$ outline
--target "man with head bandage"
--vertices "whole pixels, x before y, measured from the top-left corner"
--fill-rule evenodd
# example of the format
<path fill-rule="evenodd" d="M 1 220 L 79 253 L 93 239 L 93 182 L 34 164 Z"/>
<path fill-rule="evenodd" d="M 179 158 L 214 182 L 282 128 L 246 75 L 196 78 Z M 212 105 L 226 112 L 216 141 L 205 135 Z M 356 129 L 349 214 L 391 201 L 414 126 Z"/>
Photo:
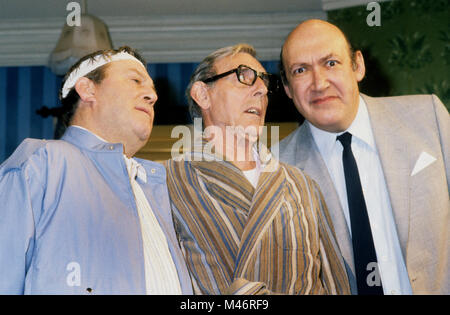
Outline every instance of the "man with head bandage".
<path fill-rule="evenodd" d="M 133 158 L 134 154 L 146 144 L 151 132 L 157 96 L 153 82 L 146 69 L 146 64 L 138 54 L 127 46 L 116 50 L 96 52 L 83 58 L 69 70 L 63 81 L 60 97 L 66 112 L 65 121 L 68 127 L 61 140 L 47 140 L 26 139 L 0 167 L 0 294 L 191 294 L 192 287 L 175 234 L 171 217 L 164 167 L 157 163 Z"/>

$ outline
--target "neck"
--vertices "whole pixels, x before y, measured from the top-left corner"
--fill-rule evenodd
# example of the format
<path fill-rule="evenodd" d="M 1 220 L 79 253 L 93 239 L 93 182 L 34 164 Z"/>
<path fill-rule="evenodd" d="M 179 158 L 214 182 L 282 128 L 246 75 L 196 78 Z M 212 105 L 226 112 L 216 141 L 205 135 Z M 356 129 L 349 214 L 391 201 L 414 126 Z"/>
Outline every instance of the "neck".
<path fill-rule="evenodd" d="M 248 137 L 242 137 L 238 135 L 234 134 L 229 134 L 222 137 L 217 138 L 213 137 L 208 139 L 207 140 L 213 143 L 216 152 L 220 154 L 228 161 L 237 167 L 241 170 L 248 170 L 252 169 L 256 167 L 256 162 L 253 155 L 253 142 L 249 141 Z"/>
<path fill-rule="evenodd" d="M 98 125 L 90 122 L 89 120 L 83 120 L 78 117 L 74 117 L 71 123 L 73 125 L 79 126 L 89 131 L 98 137 L 103 141 L 110 143 L 121 143 L 123 146 L 124 154 L 129 158 L 133 157 L 143 146 L 142 141 L 136 138 L 136 141 L 132 142 L 126 140 L 116 135 L 112 132 L 105 132 L 105 129 Z"/>

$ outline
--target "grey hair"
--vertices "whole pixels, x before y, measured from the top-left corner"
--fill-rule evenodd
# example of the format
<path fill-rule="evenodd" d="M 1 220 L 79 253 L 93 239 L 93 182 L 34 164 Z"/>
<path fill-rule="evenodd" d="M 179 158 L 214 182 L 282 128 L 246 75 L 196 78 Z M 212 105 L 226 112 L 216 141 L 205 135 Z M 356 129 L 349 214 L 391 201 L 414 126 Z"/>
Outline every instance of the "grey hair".
<path fill-rule="evenodd" d="M 256 51 L 253 46 L 244 43 L 240 43 L 233 46 L 229 46 L 221 48 L 215 51 L 203 59 L 194 71 L 190 79 L 190 81 L 186 89 L 186 96 L 188 103 L 190 116 L 193 122 L 195 118 L 201 118 L 202 116 L 201 109 L 195 101 L 191 96 L 191 90 L 194 83 L 198 81 L 202 81 L 217 74 L 214 67 L 216 62 L 221 59 L 226 57 L 233 56 L 239 53 L 246 53 L 252 56 L 252 57 L 256 57 Z M 209 84 L 215 84 L 213 82 Z"/>

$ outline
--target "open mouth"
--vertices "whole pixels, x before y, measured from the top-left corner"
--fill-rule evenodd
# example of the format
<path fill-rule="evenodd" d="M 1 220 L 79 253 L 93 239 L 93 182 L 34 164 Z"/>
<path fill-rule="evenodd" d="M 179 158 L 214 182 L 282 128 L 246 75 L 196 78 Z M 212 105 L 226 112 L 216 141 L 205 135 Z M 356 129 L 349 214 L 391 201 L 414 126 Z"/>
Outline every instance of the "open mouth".
<path fill-rule="evenodd" d="M 250 108 L 246 110 L 245 113 L 253 114 L 259 116 L 261 115 L 261 113 L 259 109 L 254 108 Z"/>

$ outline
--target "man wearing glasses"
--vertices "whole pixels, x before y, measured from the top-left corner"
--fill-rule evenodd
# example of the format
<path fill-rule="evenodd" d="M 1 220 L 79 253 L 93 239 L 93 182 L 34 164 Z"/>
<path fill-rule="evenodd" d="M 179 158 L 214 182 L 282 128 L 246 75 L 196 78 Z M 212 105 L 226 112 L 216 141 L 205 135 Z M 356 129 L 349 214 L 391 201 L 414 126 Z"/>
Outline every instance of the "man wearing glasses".
<path fill-rule="evenodd" d="M 202 144 L 180 158 L 169 160 L 167 164 L 167 179 L 176 229 L 192 279 L 196 294 L 349 294 L 348 279 L 323 197 L 316 183 L 298 169 L 284 164 L 273 158 L 267 147 L 257 141 L 260 136 L 268 103 L 267 95 L 271 87 L 271 77 L 257 60 L 254 48 L 243 43 L 215 51 L 201 62 L 192 76 L 186 92 L 192 117 L 201 117 L 205 127 Z"/>

